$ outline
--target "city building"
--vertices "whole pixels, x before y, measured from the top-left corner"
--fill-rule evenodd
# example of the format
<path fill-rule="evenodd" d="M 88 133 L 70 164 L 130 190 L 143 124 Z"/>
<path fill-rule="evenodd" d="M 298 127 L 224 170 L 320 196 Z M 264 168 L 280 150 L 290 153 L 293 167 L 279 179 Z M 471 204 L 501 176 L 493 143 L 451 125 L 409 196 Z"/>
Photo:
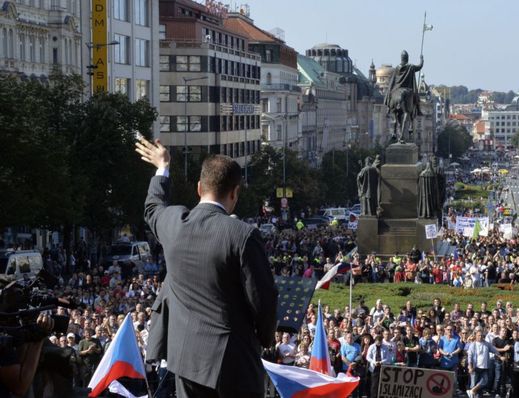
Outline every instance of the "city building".
<path fill-rule="evenodd" d="M 232 157 L 245 167 L 249 156 L 260 150 L 261 141 L 260 118 L 261 114 L 260 95 L 261 56 L 250 51 L 248 37 L 226 27 L 227 9 L 219 5 L 206 6 L 189 0 L 160 0 L 160 13 L 161 38 L 160 45 L 160 137 L 165 145 L 183 150 L 195 156 L 205 153 L 221 153 Z"/>
<path fill-rule="evenodd" d="M 64 73 L 80 73 L 81 67 L 80 0 L 35 0 L 29 1 L 19 0 L 17 1 L 3 1 L 0 10 L 0 73 L 19 76 L 21 78 L 37 78 L 45 81 L 53 69 L 62 71 Z"/>
<path fill-rule="evenodd" d="M 343 149 L 357 128 L 348 117 L 348 112 L 352 102 L 347 100 L 348 96 L 347 86 L 341 82 L 341 76 L 337 73 L 328 71 L 312 58 L 298 54 L 299 83 L 303 94 L 302 107 L 299 117 L 302 134 L 302 153 L 304 158 L 312 161 L 314 165 L 318 165 L 325 153 L 333 149 Z M 342 67 L 348 67 L 348 61 L 344 58 Z"/>
<path fill-rule="evenodd" d="M 379 90 L 381 94 L 385 96 L 388 90 L 391 78 L 395 69 L 391 65 L 387 64 L 383 64 L 378 68 L 376 69 L 375 74 L 375 85 Z"/>
<path fill-rule="evenodd" d="M 418 147 L 422 158 L 430 158 L 436 152 L 437 146 L 436 115 L 436 98 L 433 94 L 431 89 L 425 81 L 424 75 L 422 73 L 421 75 L 419 87 L 420 109 L 420 115 L 416 115 L 414 122 L 414 134 L 413 141 Z"/>
<path fill-rule="evenodd" d="M 98 72 L 102 62 L 106 62 L 107 81 L 105 89 L 109 92 L 118 92 L 127 95 L 130 101 L 136 101 L 142 98 L 147 98 L 152 106 L 159 108 L 159 25 L 158 2 L 154 0 L 81 0 L 81 29 L 83 33 L 82 64 L 82 75 L 90 92 L 96 92 L 91 74 Z M 97 21 L 92 19 L 92 3 L 105 9 L 105 17 Z M 106 47 L 107 56 L 105 60 L 93 60 L 93 52 Z M 103 27 L 104 31 L 100 39 L 94 39 L 93 30 L 97 25 Z M 153 133 L 158 136 L 158 121 Z"/>
<path fill-rule="evenodd" d="M 230 13 L 228 18 L 224 20 L 224 26 L 231 31 L 241 34 L 247 38 L 249 50 L 260 55 L 262 68 L 260 81 L 261 89 L 261 126 L 262 140 L 271 145 L 278 148 L 283 146 L 298 151 L 300 147 L 299 140 L 299 106 L 301 89 L 297 84 L 298 80 L 297 61 L 297 52 L 278 37 L 284 37 L 283 31 L 277 27 L 274 31 L 276 35 L 265 31 L 255 26 L 247 13 Z"/>
<path fill-rule="evenodd" d="M 483 135 L 484 138 L 491 138 L 493 141 L 494 149 L 500 148 L 505 149 L 511 146 L 511 140 L 514 135 L 519 132 L 519 97 L 515 97 L 513 102 L 502 109 L 487 110 L 483 110 L 481 119 L 485 121 L 485 131 Z"/>
<path fill-rule="evenodd" d="M 346 101 L 347 113 L 347 120 L 346 124 L 347 136 L 346 141 L 365 147 L 371 146 L 377 142 L 384 144 L 388 138 L 388 128 L 385 108 L 383 104 L 383 97 L 375 86 L 376 78 L 374 64 L 370 70 L 368 78 L 357 68 L 353 64 L 347 49 L 343 49 L 337 45 L 325 43 L 317 45 L 306 51 L 306 55 L 319 63 L 325 71 L 339 75 L 340 84 L 344 86 L 347 93 Z"/>

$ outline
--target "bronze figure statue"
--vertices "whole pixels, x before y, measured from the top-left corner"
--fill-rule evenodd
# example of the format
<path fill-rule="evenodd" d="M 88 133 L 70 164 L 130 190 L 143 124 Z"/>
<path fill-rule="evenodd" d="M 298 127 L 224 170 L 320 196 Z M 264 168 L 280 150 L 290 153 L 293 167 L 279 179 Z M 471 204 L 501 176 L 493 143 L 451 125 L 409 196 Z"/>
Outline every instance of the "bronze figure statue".
<path fill-rule="evenodd" d="M 361 207 L 361 215 L 372 216 L 376 216 L 377 212 L 379 195 L 378 193 L 379 187 L 379 171 L 376 164 L 374 165 L 371 164 L 371 158 L 367 157 L 365 160 L 365 164 L 357 176 L 357 184 L 359 200 Z"/>
<path fill-rule="evenodd" d="M 423 56 L 420 56 L 420 65 L 415 65 L 408 63 L 408 53 L 404 50 L 401 55 L 401 62 L 395 69 L 392 75 L 384 103 L 388 108 L 388 114 L 393 113 L 394 125 L 393 138 L 397 139 L 399 142 L 403 143 L 409 140 L 410 134 L 413 130 L 413 125 L 415 117 L 421 114 L 417 83 L 416 84 L 415 73 L 421 70 L 423 66 Z"/>
<path fill-rule="evenodd" d="M 437 176 L 433 168 L 431 161 L 428 161 L 424 170 L 420 173 L 418 185 L 418 218 L 434 218 L 437 216 L 439 207 L 439 194 Z"/>

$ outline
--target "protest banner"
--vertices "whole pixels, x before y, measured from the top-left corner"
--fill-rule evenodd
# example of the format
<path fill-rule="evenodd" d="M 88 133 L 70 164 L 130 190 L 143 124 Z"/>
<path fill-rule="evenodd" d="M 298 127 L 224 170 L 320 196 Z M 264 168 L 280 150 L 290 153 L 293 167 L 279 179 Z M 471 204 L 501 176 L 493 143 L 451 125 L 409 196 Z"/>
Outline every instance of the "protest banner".
<path fill-rule="evenodd" d="M 383 366 L 381 369 L 378 398 L 452 398 L 454 391 L 454 372 L 428 369 L 393 366 Z"/>

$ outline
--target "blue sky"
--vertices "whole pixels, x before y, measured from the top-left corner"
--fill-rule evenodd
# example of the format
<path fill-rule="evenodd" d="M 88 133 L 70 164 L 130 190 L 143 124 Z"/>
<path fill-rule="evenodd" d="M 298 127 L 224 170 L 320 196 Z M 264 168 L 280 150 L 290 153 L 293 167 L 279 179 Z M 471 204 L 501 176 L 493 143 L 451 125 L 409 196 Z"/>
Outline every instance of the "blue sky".
<path fill-rule="evenodd" d="M 411 62 L 418 63 L 424 14 L 427 10 L 427 21 L 434 26 L 432 32 L 426 32 L 424 50 L 426 81 L 430 84 L 464 85 L 471 89 L 480 88 L 500 91 L 519 90 L 519 81 L 517 67 L 519 63 L 519 0 L 305 0 L 247 0 L 256 25 L 266 30 L 278 27 L 284 30 L 286 43 L 301 53 L 318 43 L 327 42 L 337 44 L 349 50 L 350 57 L 366 75 L 372 58 L 377 67 L 381 64 L 398 64 L 401 51 L 405 49 L 409 52 Z"/>

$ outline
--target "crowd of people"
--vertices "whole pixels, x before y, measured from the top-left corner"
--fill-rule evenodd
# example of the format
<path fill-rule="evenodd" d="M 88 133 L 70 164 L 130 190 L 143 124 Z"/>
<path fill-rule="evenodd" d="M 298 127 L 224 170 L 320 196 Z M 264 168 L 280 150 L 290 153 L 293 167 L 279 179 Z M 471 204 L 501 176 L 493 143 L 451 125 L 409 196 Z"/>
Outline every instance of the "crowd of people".
<path fill-rule="evenodd" d="M 377 370 L 380 363 L 456 370 L 458 389 L 468 392 L 469 397 L 476 396 L 485 388 L 494 394 L 504 396 L 507 383 L 513 380 L 514 369 L 519 367 L 519 345 L 518 341 L 519 311 L 509 303 L 496 303 L 496 308 L 487 308 L 486 303 L 461 309 L 458 304 L 448 311 L 437 299 L 429 308 L 415 309 L 409 301 L 403 308 L 390 308 L 379 301 L 370 309 L 361 304 L 353 310 L 324 308 L 324 321 L 329 344 L 332 366 L 337 371 L 363 376 L 355 396 L 376 397 Z M 441 239 L 453 248 L 450 255 L 440 257 L 414 249 L 407 253 L 397 253 L 386 259 L 373 254 L 362 258 L 355 252 L 355 236 L 344 224 L 316 228 L 290 229 L 264 236 L 266 250 L 273 274 L 321 279 L 327 271 L 341 261 L 351 265 L 341 282 L 367 283 L 380 282 L 394 283 L 405 282 L 441 284 L 470 288 L 489 286 L 495 283 L 514 284 L 519 277 L 519 253 L 514 239 L 505 239 L 497 229 L 489 231 L 488 236 L 475 239 L 444 230 Z M 58 314 L 71 316 L 66 334 L 49 336 L 50 343 L 65 348 L 69 354 L 74 386 L 85 387 L 127 313 L 131 313 L 140 347 L 144 356 L 147 342 L 152 305 L 161 287 L 161 277 L 158 272 L 149 273 L 137 265 L 117 262 L 94 266 L 83 243 L 74 257 L 74 272 L 68 272 L 62 250 L 44 252 L 45 267 L 60 278 L 54 293 L 61 297 L 71 297 L 82 305 L 81 309 L 67 310 L 59 307 Z M 298 335 L 276 334 L 276 346 L 265 350 L 264 357 L 274 362 L 303 367 L 308 367 L 316 323 L 316 310 L 311 306 L 308 310 L 306 322 Z M 164 372 L 164 363 L 147 364 L 151 381 Z M 479 360 L 480 351 L 474 349 L 484 340 L 488 358 Z M 169 384 L 162 394 L 175 390 Z M 163 265 L 164 259 L 157 255 L 157 261 Z"/>
<path fill-rule="evenodd" d="M 328 341 L 328 347 L 331 364 L 336 373 L 342 372 L 360 377 L 360 384 L 352 397 L 378 397 L 378 384 L 381 365 L 391 365 L 445 370 L 454 372 L 458 392 L 470 398 L 479 397 L 484 392 L 496 397 L 504 397 L 514 390 L 512 397 L 519 396 L 519 308 L 513 307 L 512 303 L 499 301 L 490 306 L 485 302 L 474 305 L 469 303 L 465 309 L 456 304 L 449 310 L 443 306 L 440 299 L 435 298 L 428 308 L 415 308 L 410 300 L 400 308 L 391 308 L 378 299 L 372 308 L 368 308 L 362 300 L 352 311 L 349 307 L 331 310 L 328 305 L 323 308 L 323 322 Z M 264 357 L 268 360 L 282 364 L 308 368 L 317 321 L 317 309 L 310 303 L 306 315 L 306 321 L 297 335 L 277 332 L 275 345 L 264 352 Z"/>

